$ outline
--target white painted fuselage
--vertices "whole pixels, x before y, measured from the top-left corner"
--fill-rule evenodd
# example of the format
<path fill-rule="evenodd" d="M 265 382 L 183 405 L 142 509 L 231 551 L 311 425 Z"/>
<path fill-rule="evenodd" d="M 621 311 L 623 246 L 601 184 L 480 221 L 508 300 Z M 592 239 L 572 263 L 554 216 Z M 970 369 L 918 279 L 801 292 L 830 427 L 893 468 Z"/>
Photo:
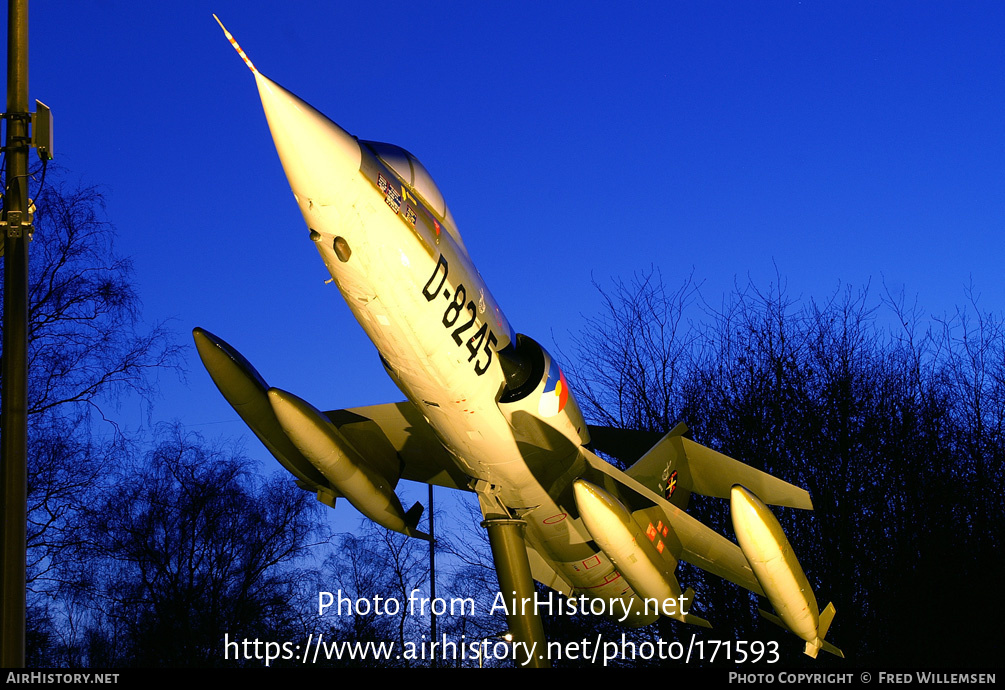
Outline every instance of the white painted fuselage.
<path fill-rule="evenodd" d="M 584 594 L 608 600 L 619 599 L 641 611 L 640 601 L 606 556 L 593 544 L 576 511 L 570 484 L 583 472 L 579 448 L 589 440 L 586 425 L 556 363 L 545 353 L 544 373 L 535 390 L 512 402 L 499 402 L 507 383 L 497 354 L 517 337 L 473 264 L 438 190 L 419 162 L 397 146 L 358 141 L 312 107 L 256 71 L 256 81 L 281 162 L 316 247 L 354 316 L 376 347 L 391 378 L 421 412 L 461 470 L 471 478 L 474 489 L 499 501 L 510 513 L 527 521 L 527 542 L 559 577 L 551 577 L 532 561 L 535 577 L 570 595 Z M 656 615 L 637 615 L 628 622 L 639 626 L 653 621 Z"/>

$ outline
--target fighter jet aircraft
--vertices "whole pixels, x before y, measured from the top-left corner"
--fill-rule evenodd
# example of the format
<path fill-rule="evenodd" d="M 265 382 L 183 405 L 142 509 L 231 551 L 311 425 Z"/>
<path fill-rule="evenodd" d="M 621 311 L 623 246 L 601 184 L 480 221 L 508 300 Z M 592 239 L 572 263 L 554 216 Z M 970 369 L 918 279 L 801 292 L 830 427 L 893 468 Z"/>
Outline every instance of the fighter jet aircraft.
<path fill-rule="evenodd" d="M 407 400 L 378 406 L 323 412 L 290 393 L 270 386 L 235 349 L 203 328 L 193 330 L 200 357 L 221 392 L 268 449 L 305 489 L 333 508 L 340 497 L 381 526 L 418 538 L 429 538 L 416 529 L 423 507 L 404 509 L 393 490 L 402 478 L 477 494 L 503 593 L 518 603 L 535 599 L 533 579 L 566 596 L 599 601 L 604 611 L 631 627 L 649 624 L 662 615 L 702 627 L 709 624 L 692 613 L 693 589 L 682 591 L 674 572 L 683 560 L 769 599 L 779 616 L 764 614 L 805 641 L 805 653 L 841 652 L 823 639 L 833 617 L 833 604 L 822 612 L 779 524 L 765 504 L 812 509 L 808 492 L 685 438 L 683 425 L 668 433 L 624 472 L 602 459 L 595 451 L 620 456 L 640 439 L 637 433 L 587 426 L 559 364 L 537 341 L 514 331 L 474 265 L 444 198 L 423 165 L 407 150 L 391 144 L 357 139 L 318 111 L 258 71 L 224 27 L 225 34 L 253 74 L 279 157 L 312 241 L 354 316 L 375 346 L 383 366 Z M 685 513 L 691 492 L 730 500 L 739 546 Z M 531 605 L 509 608 L 508 623 L 517 640 L 545 648 L 540 617 Z M 542 654 L 531 665 L 548 665 Z"/>

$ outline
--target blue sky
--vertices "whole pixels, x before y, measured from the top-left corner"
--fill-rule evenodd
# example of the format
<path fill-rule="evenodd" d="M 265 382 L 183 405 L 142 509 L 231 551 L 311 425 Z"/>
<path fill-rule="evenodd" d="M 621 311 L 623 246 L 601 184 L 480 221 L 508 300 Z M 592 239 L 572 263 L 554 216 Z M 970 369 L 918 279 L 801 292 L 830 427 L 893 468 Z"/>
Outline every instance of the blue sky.
<path fill-rule="evenodd" d="M 824 298 L 843 284 L 903 290 L 931 315 L 952 311 L 972 280 L 986 309 L 1000 311 L 1005 300 L 1001 266 L 1005 245 L 1005 5 L 989 2 L 729 2 L 603 3 L 202 2 L 34 1 L 31 5 L 31 93 L 54 110 L 56 160 L 70 175 L 106 190 L 109 218 L 119 229 L 118 251 L 133 258 L 146 320 L 172 319 L 180 341 L 191 345 L 191 327 L 203 326 L 239 348 L 268 380 L 326 409 L 401 400 L 325 272 L 283 177 L 251 76 L 210 16 L 216 11 L 259 69 L 362 138 L 393 142 L 414 152 L 436 179 L 482 274 L 514 327 L 554 349 L 602 306 L 592 284 L 657 266 L 671 286 L 693 270 L 711 304 L 749 277 L 764 287 L 780 273 L 793 297 Z M 243 434 L 243 427 L 188 348 L 186 384 L 166 376 L 154 420 L 178 420 L 209 435 Z M 119 412 L 128 427 L 144 419 L 127 405 Z M 252 438 L 247 449 L 266 454 Z"/>

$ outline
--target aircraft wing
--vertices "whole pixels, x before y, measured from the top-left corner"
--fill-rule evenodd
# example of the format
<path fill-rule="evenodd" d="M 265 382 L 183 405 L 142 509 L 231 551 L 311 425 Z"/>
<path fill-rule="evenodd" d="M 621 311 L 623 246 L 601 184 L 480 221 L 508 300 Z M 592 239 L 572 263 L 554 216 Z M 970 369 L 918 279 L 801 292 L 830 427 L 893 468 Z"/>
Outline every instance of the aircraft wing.
<path fill-rule="evenodd" d="M 594 451 L 598 451 L 616 458 L 627 466 L 631 465 L 643 456 L 662 438 L 664 434 L 657 432 L 644 431 L 603 426 L 588 425 L 590 440 L 589 448 Z"/>
<path fill-rule="evenodd" d="M 584 448 L 582 452 L 589 469 L 589 479 L 622 501 L 633 513 L 645 510 L 655 506 L 661 510 L 667 522 L 675 532 L 681 544 L 680 559 L 760 595 L 764 593 L 739 546 L 694 518 L 633 478 Z"/>
<path fill-rule="evenodd" d="M 654 432 L 627 430 L 605 427 L 589 427 L 591 439 L 590 448 L 615 457 L 629 466 L 626 473 L 659 493 L 668 488 L 671 503 L 685 509 L 690 492 L 729 500 L 732 485 L 739 484 L 753 491 L 766 504 L 812 510 L 812 503 L 808 491 L 686 438 L 687 426 L 682 423 L 663 436 Z M 666 481 L 672 476 L 675 491 Z"/>
<path fill-rule="evenodd" d="M 271 388 L 255 368 L 229 343 L 202 328 L 194 328 L 193 334 L 199 354 L 214 382 L 235 411 L 284 467 L 294 475 L 302 488 L 319 492 L 319 499 L 330 505 L 343 495 L 301 450 L 289 435 L 289 430 L 294 429 L 302 436 L 306 429 L 309 435 L 308 444 L 322 443 L 322 457 L 333 441 L 326 434 L 327 420 L 333 424 L 352 449 L 353 463 L 371 466 L 393 487 L 400 478 L 468 491 L 469 478 L 461 473 L 419 410 L 410 401 L 326 412 L 322 413 L 290 394 Z M 287 411 L 296 412 L 284 425 L 276 416 L 276 404 Z"/>
<path fill-rule="evenodd" d="M 365 457 L 383 456 L 392 451 L 398 454 L 402 465 L 400 478 L 449 488 L 470 491 L 470 478 L 460 471 L 421 413 L 410 401 L 330 411 L 323 413 L 338 429 L 341 434 Z"/>

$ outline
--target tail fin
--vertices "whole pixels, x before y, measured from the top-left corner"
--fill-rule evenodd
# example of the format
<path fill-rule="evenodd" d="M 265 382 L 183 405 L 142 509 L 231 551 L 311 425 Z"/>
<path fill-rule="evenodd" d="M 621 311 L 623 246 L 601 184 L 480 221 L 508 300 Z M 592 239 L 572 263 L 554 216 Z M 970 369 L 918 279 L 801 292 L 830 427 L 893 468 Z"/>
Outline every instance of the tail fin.
<path fill-rule="evenodd" d="M 425 508 L 418 501 L 405 513 L 404 520 L 408 535 L 413 537 L 430 541 L 431 539 L 429 535 L 415 529 Z"/>
<path fill-rule="evenodd" d="M 842 651 L 824 639 L 834 618 L 836 610 L 832 601 L 820 613 L 818 625 L 818 635 L 820 643 L 820 647 L 825 651 L 841 658 L 845 658 Z"/>
<path fill-rule="evenodd" d="M 836 610 L 832 602 L 830 602 L 820 614 L 818 625 L 818 633 L 821 638 L 825 637 L 833 620 Z"/>

